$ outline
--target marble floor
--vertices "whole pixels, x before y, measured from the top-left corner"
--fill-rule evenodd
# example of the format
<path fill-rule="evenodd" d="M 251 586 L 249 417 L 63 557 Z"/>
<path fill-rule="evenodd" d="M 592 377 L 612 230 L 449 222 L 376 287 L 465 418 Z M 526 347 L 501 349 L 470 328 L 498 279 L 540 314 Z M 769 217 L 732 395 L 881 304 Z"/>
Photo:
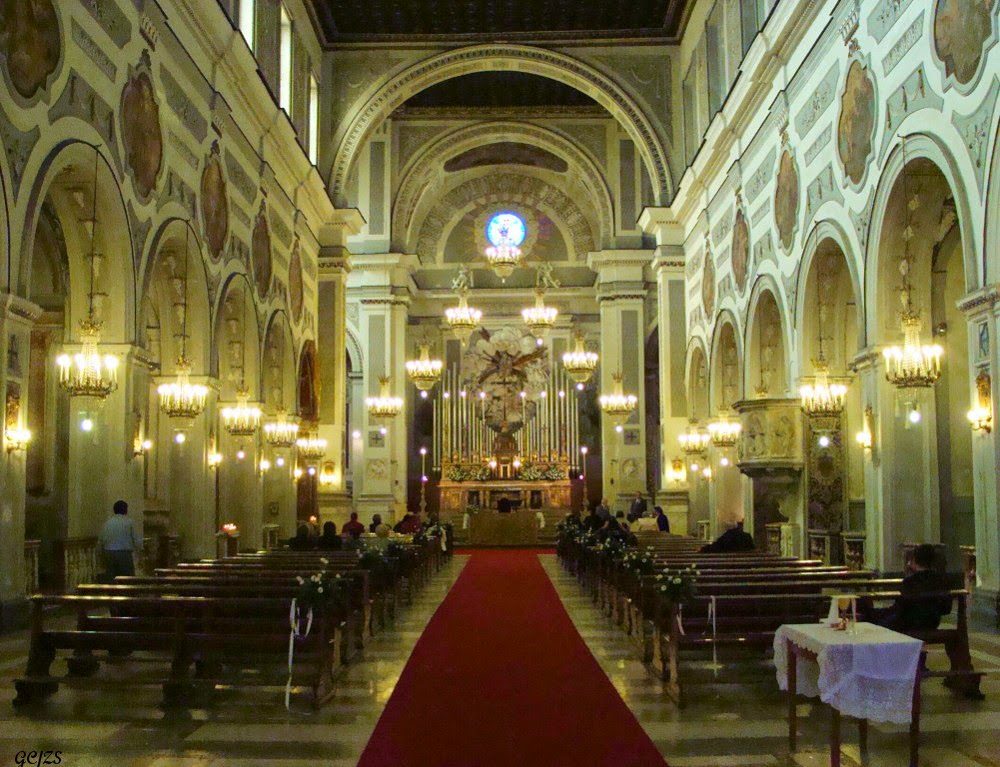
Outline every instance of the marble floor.
<path fill-rule="evenodd" d="M 539 557 L 577 629 L 604 670 L 671 767 L 818 767 L 828 765 L 829 713 L 825 706 L 800 705 L 799 751 L 789 755 L 787 741 L 786 698 L 778 690 L 772 665 L 757 656 L 734 658 L 731 652 L 713 666 L 710 659 L 690 658 L 686 667 L 693 676 L 684 709 L 679 709 L 665 697 L 661 683 L 638 659 L 637 646 L 595 608 L 575 579 L 562 568 L 553 554 Z M 987 700 L 975 703 L 954 697 L 937 679 L 924 683 L 920 767 L 1000 767 L 1000 683 L 1000 636 L 977 633 L 973 639 L 973 656 L 977 669 L 989 672 L 982 685 Z M 901 767 L 908 763 L 908 740 L 904 727 L 871 725 L 867 767 Z M 843 767 L 856 767 L 861 764 L 855 727 L 844 721 Z M 947 667 L 942 651 L 929 658 L 930 668 Z"/>
<path fill-rule="evenodd" d="M 316 713 L 302 702 L 285 711 L 281 688 L 253 693 L 221 692 L 212 707 L 167 715 L 158 707 L 160 688 L 142 687 L 101 692 L 61 689 L 40 712 L 16 713 L 10 703 L 14 695 L 12 680 L 24 671 L 27 637 L 24 632 L 0 637 L 0 767 L 14 764 L 17 751 L 61 750 L 63 767 L 299 767 L 342 767 L 355 766 L 420 635 L 460 574 L 468 558 L 458 554 L 414 597 L 413 604 L 403 608 L 393 628 L 375 637 L 365 649 L 362 659 L 344 670 L 335 699 Z"/>

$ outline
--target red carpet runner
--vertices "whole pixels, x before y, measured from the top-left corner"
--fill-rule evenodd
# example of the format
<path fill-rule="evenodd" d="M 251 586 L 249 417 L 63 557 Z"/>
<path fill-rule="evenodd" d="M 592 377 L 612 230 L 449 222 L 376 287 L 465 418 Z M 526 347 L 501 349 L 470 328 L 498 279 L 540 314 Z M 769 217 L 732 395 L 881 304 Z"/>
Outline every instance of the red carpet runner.
<path fill-rule="evenodd" d="M 537 559 L 538 551 L 476 551 L 419 640 L 359 762 L 362 767 L 523 767 L 664 765 L 660 755 L 584 644 Z"/>

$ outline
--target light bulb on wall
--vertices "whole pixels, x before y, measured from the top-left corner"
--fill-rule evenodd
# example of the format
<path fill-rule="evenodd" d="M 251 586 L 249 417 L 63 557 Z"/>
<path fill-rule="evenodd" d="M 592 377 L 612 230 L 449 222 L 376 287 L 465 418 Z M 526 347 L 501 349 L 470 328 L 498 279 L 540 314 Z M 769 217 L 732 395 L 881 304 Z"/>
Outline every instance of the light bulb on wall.
<path fill-rule="evenodd" d="M 80 422 L 80 427 L 81 431 L 89 433 L 93 431 L 94 427 L 94 421 L 88 417 L 84 417 Z"/>
<path fill-rule="evenodd" d="M 817 440 L 819 447 L 824 448 L 828 448 L 831 443 L 830 437 L 826 435 L 821 435 Z"/>
<path fill-rule="evenodd" d="M 182 445 L 186 442 L 187 438 L 185 432 L 177 432 L 174 437 L 175 444 Z"/>
<path fill-rule="evenodd" d="M 907 417 L 910 423 L 915 425 L 920 423 L 922 416 L 920 412 L 915 405 L 914 405 L 908 414 Z"/>

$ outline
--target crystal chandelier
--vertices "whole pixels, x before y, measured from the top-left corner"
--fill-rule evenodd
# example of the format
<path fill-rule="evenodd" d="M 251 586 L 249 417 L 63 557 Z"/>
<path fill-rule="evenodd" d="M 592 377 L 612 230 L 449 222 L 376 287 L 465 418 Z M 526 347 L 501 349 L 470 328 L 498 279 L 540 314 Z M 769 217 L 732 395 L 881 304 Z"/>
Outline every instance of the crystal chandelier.
<path fill-rule="evenodd" d="M 299 426 L 294 420 L 289 420 L 284 410 L 279 410 L 275 421 L 266 423 L 263 429 L 265 441 L 273 448 L 289 448 L 296 444 Z"/>
<path fill-rule="evenodd" d="M 175 379 L 171 382 L 162 384 L 157 388 L 161 410 L 172 418 L 194 418 L 201 414 L 206 406 L 208 391 L 207 385 L 190 383 L 191 367 L 186 358 L 186 344 L 188 268 L 188 252 L 190 225 L 188 221 L 185 231 L 185 249 L 183 291 L 181 309 L 182 327 L 178 335 L 180 343 L 180 353 L 177 359 Z"/>
<path fill-rule="evenodd" d="M 624 394 L 622 385 L 623 377 L 620 372 L 613 374 L 614 388 L 610 395 L 601 395 L 598 400 L 602 410 L 610 419 L 614 423 L 619 424 L 624 423 L 635 410 L 638 403 L 637 395 L 630 394 Z"/>
<path fill-rule="evenodd" d="M 466 301 L 466 292 L 463 288 L 459 293 L 459 302 L 457 307 L 450 307 L 445 310 L 446 321 L 454 335 L 461 339 L 467 339 L 479 325 L 482 317 L 482 312 L 475 308 L 469 307 Z"/>
<path fill-rule="evenodd" d="M 522 310 L 522 317 L 530 332 L 538 338 L 544 338 L 555 322 L 559 312 L 555 307 L 545 306 L 543 298 L 544 290 L 539 287 L 536 291 L 535 305 Z"/>
<path fill-rule="evenodd" d="M 255 405 L 249 404 L 249 390 L 242 385 L 237 394 L 237 405 L 223 408 L 221 414 L 225 428 L 230 435 L 243 437 L 251 436 L 256 432 L 259 425 L 262 413 L 260 408 Z"/>
<path fill-rule="evenodd" d="M 311 435 L 296 439 L 296 447 L 300 456 L 307 461 L 316 461 L 322 459 L 326 452 L 328 444 L 326 439 Z"/>
<path fill-rule="evenodd" d="M 903 148 L 903 195 L 906 202 L 906 226 L 902 234 L 904 245 L 899 267 L 902 280 L 900 288 L 900 298 L 902 306 L 901 321 L 903 344 L 888 347 L 883 350 L 886 379 L 897 388 L 923 388 L 933 386 L 941 376 L 942 346 L 935 344 L 922 344 L 920 336 L 922 327 L 919 311 L 913 306 L 911 276 L 912 258 L 910 252 L 910 243 L 914 235 L 912 223 L 914 214 L 919 205 L 918 195 L 910 197 L 908 189 L 908 174 L 906 170 L 906 152 L 904 139 Z"/>
<path fill-rule="evenodd" d="M 685 432 L 681 433 L 678 438 L 682 451 L 688 455 L 698 455 L 704 453 L 711 439 L 710 434 L 707 432 L 698 428 L 693 422 Z"/>
<path fill-rule="evenodd" d="M 486 260 L 496 275 L 503 281 L 512 274 L 514 270 L 522 264 L 522 252 L 513 239 L 508 225 L 504 223 L 498 227 L 498 236 L 494 243 L 485 249 Z"/>
<path fill-rule="evenodd" d="M 818 359 L 814 361 L 815 377 L 813 384 L 804 384 L 800 387 L 801 407 L 806 414 L 812 416 L 836 416 L 840 414 L 844 407 L 847 390 L 847 386 L 842 384 L 830 383 L 828 379 L 828 366 L 821 352 Z"/>
<path fill-rule="evenodd" d="M 97 219 L 96 215 L 97 195 L 98 150 L 95 145 L 91 218 L 89 222 L 91 247 L 89 256 L 90 280 L 88 296 L 88 316 L 80 322 L 81 349 L 74 354 L 61 353 L 56 360 L 59 371 L 60 386 L 72 397 L 91 397 L 103 400 L 117 389 L 119 360 L 114 354 L 101 354 L 99 348 L 102 323 L 96 319 L 95 304 L 95 284 L 98 256 L 96 249 Z"/>
<path fill-rule="evenodd" d="M 392 396 L 390 390 L 390 378 L 383 376 L 380 380 L 380 392 L 378 397 L 366 397 L 365 403 L 369 416 L 373 419 L 379 420 L 383 419 L 387 420 L 394 418 L 403 410 L 403 398 Z"/>
<path fill-rule="evenodd" d="M 708 423 L 708 435 L 713 446 L 720 448 L 727 448 L 735 445 L 741 432 L 741 423 L 729 420 L 726 414 L 720 412 L 720 417 L 716 420 Z"/>
<path fill-rule="evenodd" d="M 575 346 L 573 351 L 564 353 L 562 357 L 563 366 L 572 380 L 577 383 L 586 383 L 594 373 L 598 362 L 598 354 L 585 350 L 583 334 L 578 333 L 575 338 Z"/>
<path fill-rule="evenodd" d="M 423 392 L 431 390 L 442 374 L 443 364 L 442 359 L 430 359 L 429 345 L 421 342 L 419 358 L 407 361 L 405 365 L 407 374 L 418 390 Z"/>

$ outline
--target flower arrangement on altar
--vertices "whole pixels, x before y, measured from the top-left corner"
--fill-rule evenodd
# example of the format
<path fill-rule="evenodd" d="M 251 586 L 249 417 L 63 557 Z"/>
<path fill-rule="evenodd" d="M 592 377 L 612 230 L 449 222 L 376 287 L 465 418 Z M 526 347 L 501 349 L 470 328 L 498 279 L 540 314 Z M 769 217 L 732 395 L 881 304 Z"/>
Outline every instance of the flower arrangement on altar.
<path fill-rule="evenodd" d="M 677 570 L 666 569 L 655 576 L 656 590 L 674 605 L 682 605 L 691 600 L 696 594 L 696 582 L 699 572 L 693 564 L 685 568 Z"/>
<path fill-rule="evenodd" d="M 227 523 L 222 525 L 217 535 L 220 537 L 237 537 L 239 534 L 238 526 L 234 523 Z"/>
<path fill-rule="evenodd" d="M 522 466 L 519 473 L 520 479 L 527 481 L 558 481 L 566 478 L 566 471 L 563 467 L 554 464 L 546 466 L 532 463 L 527 463 Z"/>

